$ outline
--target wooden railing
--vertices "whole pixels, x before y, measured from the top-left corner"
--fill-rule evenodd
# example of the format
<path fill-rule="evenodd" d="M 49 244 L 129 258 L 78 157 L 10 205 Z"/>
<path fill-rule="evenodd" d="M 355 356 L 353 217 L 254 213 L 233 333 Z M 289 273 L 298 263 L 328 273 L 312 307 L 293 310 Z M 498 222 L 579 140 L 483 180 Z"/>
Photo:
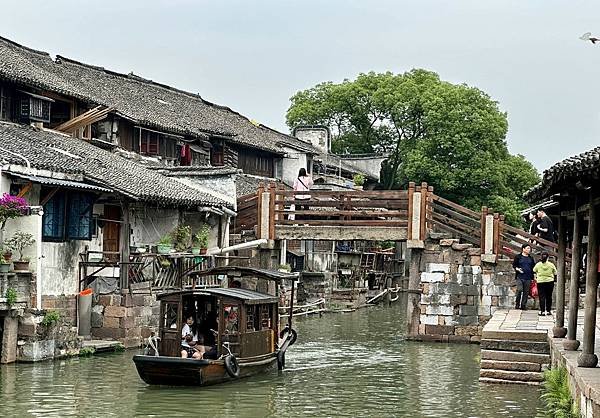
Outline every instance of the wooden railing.
<path fill-rule="evenodd" d="M 483 215 L 438 196 L 432 195 L 427 217 L 427 222 L 430 229 L 449 233 L 453 236 L 461 239 L 476 246 L 480 246 L 482 235 L 481 220 Z"/>
<path fill-rule="evenodd" d="M 232 230 L 233 233 L 237 234 L 246 229 L 253 229 L 258 221 L 258 193 L 252 193 L 250 194 L 238 197 L 237 202 L 237 215 L 234 219 L 234 224 Z"/>

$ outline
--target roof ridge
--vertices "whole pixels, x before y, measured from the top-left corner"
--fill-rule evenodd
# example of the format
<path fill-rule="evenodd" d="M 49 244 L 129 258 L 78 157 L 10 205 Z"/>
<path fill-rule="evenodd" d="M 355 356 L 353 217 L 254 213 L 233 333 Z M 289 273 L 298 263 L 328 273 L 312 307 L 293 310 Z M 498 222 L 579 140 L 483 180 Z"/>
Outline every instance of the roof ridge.
<path fill-rule="evenodd" d="M 7 43 L 15 47 L 17 47 L 36 54 L 46 56 L 51 58 L 50 54 L 48 52 L 35 49 L 26 46 L 18 43 L 10 39 L 0 36 L 0 41 L 6 42 Z"/>

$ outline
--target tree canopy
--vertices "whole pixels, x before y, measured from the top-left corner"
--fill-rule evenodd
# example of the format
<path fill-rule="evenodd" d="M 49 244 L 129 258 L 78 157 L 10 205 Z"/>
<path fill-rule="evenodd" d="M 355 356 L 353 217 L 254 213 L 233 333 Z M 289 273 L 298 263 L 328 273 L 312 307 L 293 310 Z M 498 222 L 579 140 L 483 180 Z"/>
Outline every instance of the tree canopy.
<path fill-rule="evenodd" d="M 507 116 L 487 94 L 474 87 L 442 81 L 436 73 L 421 69 L 415 69 L 404 74 L 376 73 L 359 74 L 355 80 L 345 80 L 340 83 L 325 82 L 295 94 L 291 99 L 291 105 L 287 113 L 287 122 L 290 127 L 301 125 L 325 125 L 332 131 L 332 151 L 338 153 L 365 153 L 382 152 L 390 155 L 382 167 L 382 185 L 388 189 L 406 187 L 409 181 L 425 181 L 434 186 L 437 194 L 477 210 L 484 204 L 506 214 L 508 223 L 519 224 L 519 212 L 525 205 L 522 193 L 539 181 L 539 175 L 534 167 L 521 156 L 510 155 L 505 140 L 508 127 Z"/>

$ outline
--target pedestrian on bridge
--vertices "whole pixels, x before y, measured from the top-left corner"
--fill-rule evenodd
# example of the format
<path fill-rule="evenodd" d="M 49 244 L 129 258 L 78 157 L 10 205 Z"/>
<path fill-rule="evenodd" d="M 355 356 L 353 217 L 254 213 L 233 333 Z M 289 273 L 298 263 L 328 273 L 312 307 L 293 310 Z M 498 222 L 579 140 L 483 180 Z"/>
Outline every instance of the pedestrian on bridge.
<path fill-rule="evenodd" d="M 534 258 L 530 255 L 531 251 L 531 246 L 528 244 L 523 244 L 521 253 L 516 255 L 513 261 L 513 267 L 516 273 L 516 278 L 517 291 L 516 296 L 515 309 L 526 310 L 527 301 L 530 288 L 534 275 L 534 271 L 535 262 Z"/>
<path fill-rule="evenodd" d="M 299 192 L 308 192 L 313 185 L 313 181 L 311 177 L 307 173 L 305 168 L 300 168 L 297 178 L 294 180 L 293 187 L 294 191 Z M 305 202 L 309 201 L 311 197 L 310 194 L 295 194 L 295 210 L 300 210 L 309 211 L 309 205 Z M 297 216 L 296 219 L 307 219 L 308 217 L 301 216 Z"/>
<path fill-rule="evenodd" d="M 534 267 L 533 271 L 535 275 L 538 286 L 540 309 L 539 316 L 551 315 L 552 296 L 554 285 L 554 283 L 557 272 L 556 266 L 552 262 L 548 261 L 549 255 L 547 252 L 542 252 L 541 259 Z"/>

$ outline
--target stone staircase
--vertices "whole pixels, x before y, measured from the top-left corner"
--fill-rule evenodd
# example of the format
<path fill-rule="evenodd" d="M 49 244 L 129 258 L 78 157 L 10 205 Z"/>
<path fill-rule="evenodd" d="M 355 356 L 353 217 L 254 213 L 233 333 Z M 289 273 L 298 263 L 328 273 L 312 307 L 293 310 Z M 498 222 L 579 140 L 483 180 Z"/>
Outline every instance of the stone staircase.
<path fill-rule="evenodd" d="M 551 316 L 547 320 L 538 320 L 536 311 L 510 311 L 498 312 L 498 317 L 494 316 L 483 329 L 481 343 L 481 365 L 479 382 L 488 383 L 509 383 L 533 385 L 539 385 L 543 379 L 543 371 L 550 362 L 550 348 L 548 340 L 548 329 L 552 324 Z"/>

